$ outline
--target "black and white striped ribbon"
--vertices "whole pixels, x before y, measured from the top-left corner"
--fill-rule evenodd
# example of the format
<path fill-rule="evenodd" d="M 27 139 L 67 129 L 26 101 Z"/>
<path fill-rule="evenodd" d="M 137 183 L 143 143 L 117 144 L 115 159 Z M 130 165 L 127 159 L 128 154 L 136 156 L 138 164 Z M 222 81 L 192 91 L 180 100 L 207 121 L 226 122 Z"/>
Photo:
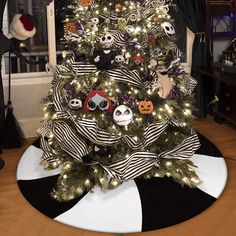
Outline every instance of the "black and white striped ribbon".
<path fill-rule="evenodd" d="M 98 70 L 96 66 L 92 64 L 88 63 L 78 62 L 73 62 L 72 65 L 74 71 L 79 75 L 88 75 L 94 73 L 96 73 Z"/>
<path fill-rule="evenodd" d="M 141 141 L 136 139 L 136 138 L 129 136 L 124 136 L 123 139 L 127 144 L 128 146 L 134 150 L 139 150 L 143 148 L 147 147 L 157 140 L 160 136 L 165 130 L 169 124 L 169 123 L 167 120 L 166 122 L 153 124 L 148 125 L 148 126 L 144 131 L 143 140 Z"/>
<path fill-rule="evenodd" d="M 83 140 L 79 138 L 79 135 L 72 131 L 72 130 L 68 124 L 66 124 L 66 122 L 58 120 L 59 121 L 54 121 L 52 124 L 52 130 L 53 134 L 56 139 L 62 150 L 66 152 L 72 157 L 81 162 L 83 162 L 81 158 L 89 153 L 88 148 L 84 141 L 81 141 Z"/>
<path fill-rule="evenodd" d="M 188 74 L 186 74 L 185 73 L 184 78 L 186 81 L 186 88 L 187 94 L 192 94 L 193 90 L 194 90 L 198 83 L 195 79 Z"/>
<path fill-rule="evenodd" d="M 187 159 L 191 157 L 194 153 L 200 146 L 198 138 L 196 134 L 192 134 L 182 142 L 182 143 L 172 150 L 158 154 L 147 152 L 136 152 L 122 160 L 107 166 L 101 165 L 108 173 L 111 177 L 122 180 L 127 180 L 136 178 L 150 170 L 154 167 L 159 165 L 161 158 L 168 159 Z"/>
<path fill-rule="evenodd" d="M 200 143 L 198 137 L 196 133 L 192 133 L 190 136 L 185 139 L 182 143 L 172 150 L 164 152 L 160 154 L 159 155 L 160 158 L 169 159 L 183 159 L 190 158 L 200 146 Z"/>
<path fill-rule="evenodd" d="M 114 38 L 114 44 L 112 44 L 116 47 L 124 47 L 126 44 L 125 37 L 123 32 L 119 30 L 109 30 L 109 34 L 110 32 Z"/>
<path fill-rule="evenodd" d="M 136 178 L 150 170 L 155 166 L 159 166 L 159 163 L 160 159 L 159 159 L 157 154 L 145 152 L 136 152 L 122 160 L 107 166 L 101 165 L 107 172 L 111 177 L 121 180 L 128 180 Z"/>
<path fill-rule="evenodd" d="M 58 82 L 54 85 L 53 90 L 53 98 L 54 110 L 56 111 L 57 117 L 58 118 L 66 118 L 64 119 L 68 118 L 68 114 L 65 112 L 62 103 L 63 105 L 63 100 L 60 89 L 61 89 L 60 86 L 60 82 Z"/>
<path fill-rule="evenodd" d="M 65 112 L 63 108 L 63 99 L 60 90 L 60 82 L 58 82 L 54 88 L 54 101 L 55 109 L 60 116 L 62 113 L 63 118 L 69 119 L 73 122 L 74 130 L 63 120 L 54 120 L 49 122 L 38 132 L 41 137 L 41 141 L 44 153 L 44 159 L 49 162 L 57 160 L 53 156 L 53 151 L 45 138 L 48 135 L 53 134 L 62 149 L 78 161 L 82 161 L 81 158 L 89 153 L 87 145 L 82 140 L 79 136 L 89 140 L 95 144 L 105 146 L 111 146 L 120 140 L 122 136 L 113 135 L 105 131 L 100 129 L 95 121 L 82 119 L 82 121 L 73 117 L 69 111 Z M 152 124 L 145 129 L 143 141 L 136 141 L 133 137 L 126 136 L 121 139 L 128 144 L 136 152 L 120 161 L 107 166 L 102 166 L 110 175 L 112 177 L 125 180 L 135 178 L 150 170 L 153 166 L 157 166 L 161 158 L 174 158 L 181 159 L 190 158 L 199 147 L 199 141 L 196 134 L 193 134 L 186 138 L 182 143 L 172 150 L 157 154 L 146 152 L 140 152 L 139 149 L 144 150 L 151 144 L 156 141 L 169 125 L 180 127 L 186 126 L 184 124 L 174 120 L 169 120 L 162 123 Z"/>
<path fill-rule="evenodd" d="M 118 142 L 121 138 L 120 136 L 110 134 L 110 133 L 100 129 L 98 126 L 96 121 L 88 120 L 84 119 L 80 120 L 75 120 L 75 119 L 69 112 L 69 117 L 73 123 L 78 133 L 95 144 L 100 145 L 107 146 L 112 145 Z"/>
<path fill-rule="evenodd" d="M 40 139 L 40 146 L 43 152 L 42 159 L 43 160 L 48 162 L 48 163 L 52 162 L 56 162 L 59 161 L 59 157 L 56 155 L 55 155 L 54 151 L 49 144 L 48 140 L 51 135 L 52 135 L 51 124 L 49 121 L 48 123 L 44 124 L 43 127 L 37 130 L 37 134 L 39 135 Z"/>
<path fill-rule="evenodd" d="M 119 18 L 116 14 L 112 13 L 109 15 L 109 16 L 102 13 L 101 14 L 100 12 L 99 17 L 105 20 L 108 19 L 113 21 L 117 21 Z"/>
<path fill-rule="evenodd" d="M 122 160 L 116 162 L 106 166 L 100 163 L 100 164 L 108 173 L 111 177 L 119 179 L 126 180 L 133 179 L 143 174 L 159 164 L 161 158 L 168 159 L 183 159 L 190 158 L 199 147 L 200 146 L 199 141 L 197 136 L 194 132 L 182 142 L 182 143 L 172 150 L 163 152 L 159 154 L 152 153 L 148 152 L 136 152 L 126 157 Z M 48 134 L 52 131 L 54 136 L 62 149 L 70 155 L 77 160 L 82 162 L 82 157 L 88 154 L 88 149 L 86 145 L 72 130 L 64 121 L 55 121 L 48 124 L 38 132 L 41 136 L 41 143 L 43 143 L 42 147 L 46 147 L 43 145 L 47 142 L 44 135 Z M 55 158 L 53 159 L 50 154 L 51 150 L 50 146 L 48 144 L 48 148 L 42 150 L 46 153 L 43 158 L 49 162 L 55 161 Z"/>
<path fill-rule="evenodd" d="M 112 69 L 114 70 L 110 70 L 106 71 L 106 72 L 111 79 L 120 82 L 124 82 L 128 84 L 133 85 L 140 88 L 146 88 L 146 86 L 141 79 L 139 73 L 136 71 L 130 71 L 123 69 Z"/>

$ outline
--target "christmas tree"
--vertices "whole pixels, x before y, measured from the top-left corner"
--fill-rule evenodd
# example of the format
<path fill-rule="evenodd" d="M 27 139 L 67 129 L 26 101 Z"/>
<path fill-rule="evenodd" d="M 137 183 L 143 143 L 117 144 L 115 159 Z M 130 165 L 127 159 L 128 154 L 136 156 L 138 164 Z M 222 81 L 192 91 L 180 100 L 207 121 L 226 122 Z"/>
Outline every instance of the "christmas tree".
<path fill-rule="evenodd" d="M 162 0 L 126 1 L 80 0 L 68 5 L 69 14 L 65 14 L 63 42 L 66 42 L 67 49 L 63 56 L 63 63 L 54 68 L 54 77 L 48 95 L 44 100 L 45 124 L 38 132 L 41 139 L 41 147 L 43 151 L 43 158 L 42 163 L 45 169 L 50 170 L 61 166 L 61 173 L 57 183 L 52 192 L 52 196 L 59 201 L 68 201 L 89 191 L 95 186 L 99 186 L 104 190 L 116 188 L 125 181 L 137 178 L 171 177 L 175 182 L 195 188 L 200 182 L 190 158 L 200 146 L 198 138 L 192 126 L 191 110 L 193 109 L 194 101 L 192 93 L 197 82 L 184 71 L 180 64 L 179 51 L 175 43 L 175 34 L 174 23 L 169 14 L 169 1 Z"/>

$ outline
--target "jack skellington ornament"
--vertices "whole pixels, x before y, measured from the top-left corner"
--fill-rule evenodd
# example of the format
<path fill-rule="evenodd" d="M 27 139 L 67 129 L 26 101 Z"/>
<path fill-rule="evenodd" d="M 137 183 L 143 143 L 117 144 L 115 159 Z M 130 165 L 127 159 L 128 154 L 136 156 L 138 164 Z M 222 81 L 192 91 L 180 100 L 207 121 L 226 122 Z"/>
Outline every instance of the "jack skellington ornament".
<path fill-rule="evenodd" d="M 127 106 L 125 105 L 121 105 L 119 106 L 115 109 L 115 110 L 113 114 L 113 118 L 117 125 L 122 126 L 126 126 L 130 124 L 132 122 L 133 118 L 133 114 L 132 110 Z"/>
<path fill-rule="evenodd" d="M 100 43 L 102 47 L 107 48 L 111 48 L 111 46 L 112 46 L 114 42 L 114 38 L 112 34 L 107 32 L 107 33 L 104 34 L 100 39 Z"/>
<path fill-rule="evenodd" d="M 72 99 L 71 99 L 68 104 L 69 107 L 74 110 L 80 110 L 78 109 L 82 108 L 82 101 L 80 99 L 76 98 Z"/>
<path fill-rule="evenodd" d="M 166 35 L 170 38 L 174 38 L 175 36 L 175 30 L 171 23 L 167 22 L 164 22 L 162 25 L 163 28 Z"/>
<path fill-rule="evenodd" d="M 112 112 L 112 103 L 110 99 L 107 94 L 103 92 L 100 90 L 92 90 L 87 96 L 84 103 L 84 109 L 86 112 L 90 111 L 94 111 L 98 108 L 103 111 L 107 111 Z"/>

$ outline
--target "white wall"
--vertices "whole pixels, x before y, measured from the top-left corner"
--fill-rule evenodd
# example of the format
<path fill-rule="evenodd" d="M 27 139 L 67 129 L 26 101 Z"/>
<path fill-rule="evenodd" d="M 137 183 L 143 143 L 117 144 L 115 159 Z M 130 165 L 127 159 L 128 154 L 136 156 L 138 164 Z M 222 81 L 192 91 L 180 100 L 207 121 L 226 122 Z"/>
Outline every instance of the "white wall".
<path fill-rule="evenodd" d="M 43 115 L 42 106 L 41 102 L 43 97 L 47 95 L 49 88 L 50 81 L 52 80 L 52 77 L 39 77 L 35 77 L 30 79 L 31 78 L 22 79 L 18 78 L 16 79 L 12 79 L 12 94 L 11 99 L 13 104 L 14 112 L 13 112 L 16 118 L 19 122 L 24 132 L 26 137 L 37 137 L 36 130 L 42 126 Z M 8 97 L 8 82 L 6 78 L 3 82 L 4 87 L 5 103 L 7 103 Z"/>

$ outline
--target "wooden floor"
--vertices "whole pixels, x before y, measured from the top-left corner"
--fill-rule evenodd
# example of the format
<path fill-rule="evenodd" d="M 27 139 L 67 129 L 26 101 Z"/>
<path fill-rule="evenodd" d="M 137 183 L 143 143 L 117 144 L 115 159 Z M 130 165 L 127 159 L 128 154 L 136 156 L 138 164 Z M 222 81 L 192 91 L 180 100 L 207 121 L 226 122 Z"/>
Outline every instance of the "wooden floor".
<path fill-rule="evenodd" d="M 197 130 L 211 140 L 220 150 L 227 159 L 228 173 L 228 180 L 226 188 L 222 195 L 209 209 L 197 216 L 183 223 L 167 228 L 146 233 L 131 234 L 131 236 L 145 235 L 172 236 L 210 236 L 231 236 L 236 235 L 236 129 L 223 124 L 218 124 L 211 120 L 196 121 L 196 125 Z M 4 151 L 2 157 L 6 163 L 5 168 L 0 171 L 0 235 L 5 236 L 49 236 L 53 235 L 58 236 L 76 236 L 80 235 L 84 236 L 113 235 L 116 234 L 108 234 L 85 231 L 65 225 L 59 223 L 44 216 L 30 205 L 21 194 L 16 183 L 16 172 L 17 164 L 22 154 L 32 140 L 29 140 L 27 145 L 20 149 Z"/>

